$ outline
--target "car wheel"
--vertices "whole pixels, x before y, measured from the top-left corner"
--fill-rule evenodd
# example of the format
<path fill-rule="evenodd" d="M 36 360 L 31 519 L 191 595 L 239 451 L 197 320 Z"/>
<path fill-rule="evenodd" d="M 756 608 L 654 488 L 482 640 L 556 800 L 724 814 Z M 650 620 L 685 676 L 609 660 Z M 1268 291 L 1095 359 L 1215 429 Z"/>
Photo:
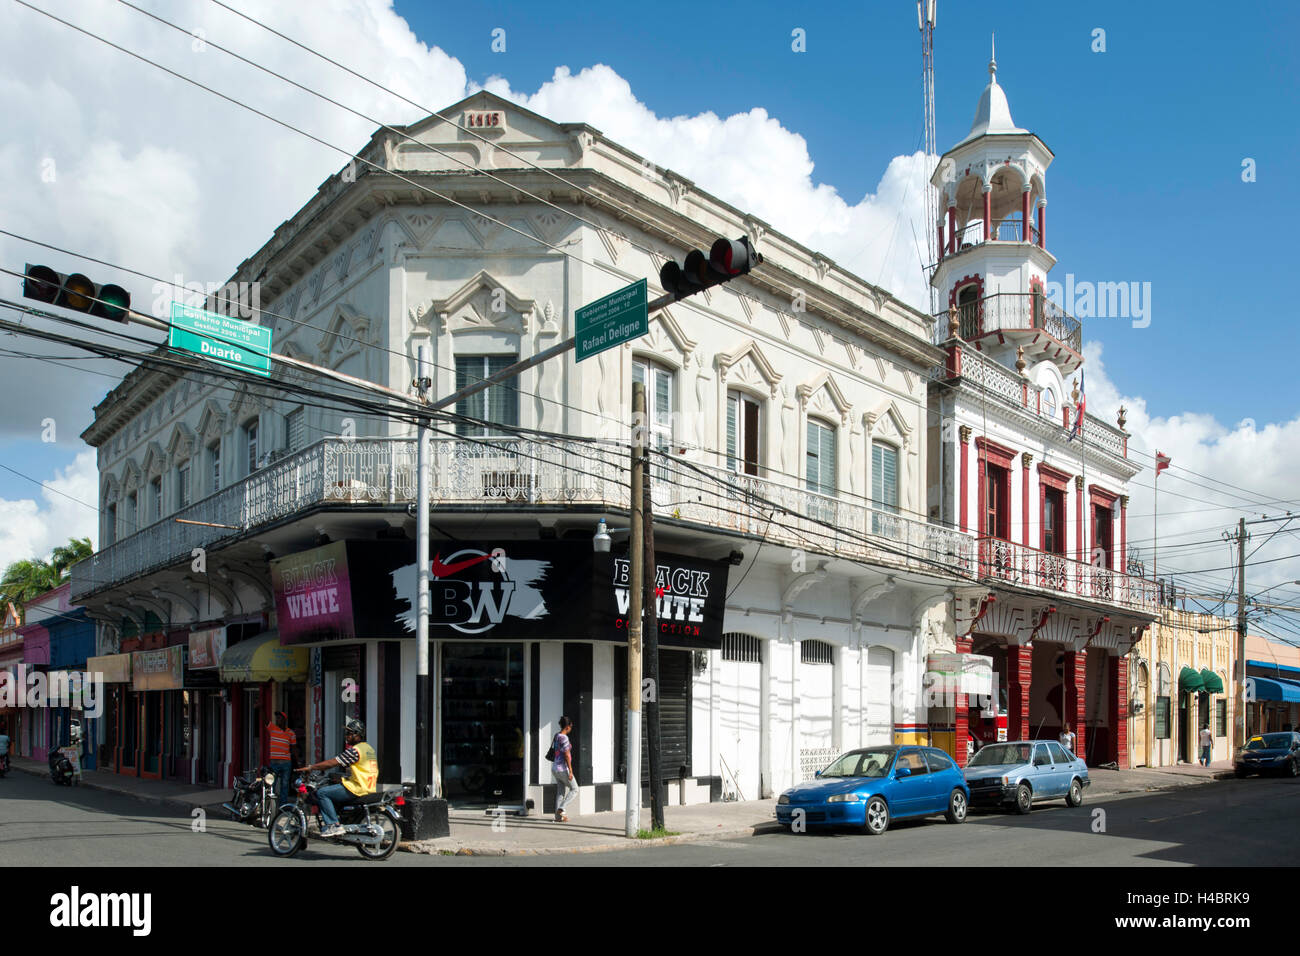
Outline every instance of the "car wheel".
<path fill-rule="evenodd" d="M 1291 777 L 1295 777 L 1300 776 L 1300 754 L 1292 758 L 1289 772 Z"/>
<path fill-rule="evenodd" d="M 1082 805 L 1083 801 L 1083 789 L 1081 783 L 1078 778 L 1074 778 L 1071 783 L 1066 799 L 1068 806 L 1075 807 Z"/>
<path fill-rule="evenodd" d="M 1015 808 L 1018 814 L 1027 814 L 1031 811 L 1033 797 L 1032 790 L 1028 784 L 1022 783 L 1017 787 L 1015 803 Z"/>
<path fill-rule="evenodd" d="M 865 811 L 865 831 L 871 835 L 879 835 L 884 833 L 888 828 L 890 821 L 890 815 L 888 807 L 884 799 L 878 796 L 874 796 L 868 802 Z"/>
<path fill-rule="evenodd" d="M 968 810 L 968 803 L 965 793 L 957 787 L 951 794 L 948 809 L 945 815 L 946 819 L 949 823 L 959 824 L 965 822 Z"/>

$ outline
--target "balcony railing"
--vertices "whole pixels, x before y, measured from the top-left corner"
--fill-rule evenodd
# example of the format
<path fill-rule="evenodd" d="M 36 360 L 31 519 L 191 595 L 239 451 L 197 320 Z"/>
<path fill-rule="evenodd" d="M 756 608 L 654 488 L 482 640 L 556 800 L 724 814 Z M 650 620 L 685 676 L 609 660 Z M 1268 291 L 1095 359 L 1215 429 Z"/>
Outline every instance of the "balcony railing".
<path fill-rule="evenodd" d="M 1042 294 L 997 293 L 958 306 L 962 339 L 972 339 L 979 335 L 997 331 L 1020 331 L 1041 330 L 1077 353 L 1081 352 L 1081 323 Z M 947 311 L 934 315 L 934 344 L 943 344 L 949 340 L 949 316 Z"/>
<path fill-rule="evenodd" d="M 984 225 L 982 220 L 975 220 L 958 230 L 956 238 L 956 252 L 947 254 L 945 245 L 945 255 L 951 255 L 987 241 L 1017 242 L 1022 241 L 1024 231 L 1022 222 L 1018 219 L 1008 219 L 995 222 L 992 226 L 989 239 L 985 240 L 983 231 Z M 1029 226 L 1029 241 L 1037 243 L 1038 231 L 1031 222 Z"/>
<path fill-rule="evenodd" d="M 1144 612 L 1155 608 L 1154 585 L 1053 555 L 1047 565 L 1032 549 L 1007 544 L 1009 551 L 989 553 L 975 536 L 868 506 L 860 500 L 817 494 L 797 485 L 667 458 L 657 458 L 659 479 L 653 483 L 655 516 L 757 537 L 788 547 L 807 548 L 873 564 L 970 580 L 1001 579 L 1021 586 L 1080 596 Z M 327 439 L 281 460 L 259 472 L 109 546 L 72 568 L 72 598 L 77 600 L 161 569 L 190 563 L 193 548 L 209 548 L 319 505 L 368 506 L 411 503 L 416 495 L 416 445 L 412 439 L 356 440 Z M 548 505 L 581 505 L 616 511 L 628 507 L 627 452 L 609 444 L 583 441 L 486 440 L 433 440 L 431 498 L 434 509 L 473 506 L 509 510 Z M 176 522 L 176 518 L 238 527 L 239 531 Z"/>

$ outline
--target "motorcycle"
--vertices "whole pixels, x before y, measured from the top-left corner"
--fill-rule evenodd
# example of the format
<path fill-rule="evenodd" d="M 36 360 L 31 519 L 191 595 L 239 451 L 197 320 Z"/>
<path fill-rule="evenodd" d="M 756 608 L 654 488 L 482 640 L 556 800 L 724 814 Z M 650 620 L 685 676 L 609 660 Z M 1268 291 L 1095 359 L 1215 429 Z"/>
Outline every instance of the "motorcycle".
<path fill-rule="evenodd" d="M 266 828 L 275 814 L 277 806 L 273 789 L 275 775 L 266 767 L 261 767 L 256 771 L 250 771 L 235 779 L 231 801 L 222 804 L 236 822 L 244 822 L 256 827 Z M 289 802 L 289 796 L 283 802 Z"/>
<path fill-rule="evenodd" d="M 340 845 L 355 846 L 362 856 L 371 860 L 386 860 L 395 852 L 400 842 L 400 812 L 397 808 L 404 806 L 404 791 L 377 792 L 338 807 L 339 823 L 344 826 L 344 833 L 334 837 L 319 837 L 319 806 L 315 793 L 326 781 L 320 773 L 314 771 L 305 778 L 300 777 L 295 780 L 296 798 L 295 803 L 283 805 L 269 827 L 268 840 L 272 852 L 281 857 L 291 857 L 307 845 L 309 830 L 315 820 L 315 837 Z"/>
<path fill-rule="evenodd" d="M 6 776 L 9 769 L 9 755 L 7 754 L 0 756 L 0 778 Z"/>
<path fill-rule="evenodd" d="M 71 786 L 77 776 L 77 769 L 72 760 L 66 751 L 67 747 L 50 751 L 48 758 L 50 777 L 55 784 Z"/>

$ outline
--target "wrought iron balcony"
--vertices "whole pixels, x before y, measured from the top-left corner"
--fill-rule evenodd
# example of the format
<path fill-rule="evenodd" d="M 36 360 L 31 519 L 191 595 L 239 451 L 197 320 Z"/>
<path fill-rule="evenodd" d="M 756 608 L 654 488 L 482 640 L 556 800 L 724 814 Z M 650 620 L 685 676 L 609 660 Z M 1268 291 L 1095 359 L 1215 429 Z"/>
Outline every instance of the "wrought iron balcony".
<path fill-rule="evenodd" d="M 414 439 L 355 440 L 327 438 L 105 548 L 72 568 L 72 599 L 78 600 L 162 569 L 188 565 L 193 548 L 214 548 L 311 508 L 328 505 L 361 510 L 378 505 L 411 503 L 416 497 L 416 447 Z M 861 499 L 820 495 L 793 483 L 733 473 L 722 468 L 666 458 L 655 460 L 654 514 L 703 528 L 731 531 L 790 547 L 808 548 L 875 565 L 973 581 L 988 577 L 992 563 L 983 557 L 977 537 L 866 505 Z M 518 511 L 544 506 L 588 506 L 610 511 L 626 510 L 629 496 L 626 451 L 604 442 L 438 439 L 433 441 L 431 499 L 434 510 L 497 508 Z M 1059 593 L 1076 594 L 1138 610 L 1155 608 L 1154 591 L 1113 571 L 1107 597 L 1099 597 L 1094 572 L 1068 561 L 1064 575 L 1017 575 L 1013 583 Z M 238 527 L 238 531 L 177 522 L 176 518 Z M 1008 566 L 1022 567 L 1028 559 L 1014 559 Z"/>
<path fill-rule="evenodd" d="M 1046 333 L 1076 353 L 1081 353 L 1081 323 L 1043 294 L 997 293 L 957 306 L 961 338 L 970 340 L 991 332 L 1017 332 L 1038 330 Z M 949 313 L 945 311 L 934 315 L 934 344 L 941 345 L 949 341 Z"/>

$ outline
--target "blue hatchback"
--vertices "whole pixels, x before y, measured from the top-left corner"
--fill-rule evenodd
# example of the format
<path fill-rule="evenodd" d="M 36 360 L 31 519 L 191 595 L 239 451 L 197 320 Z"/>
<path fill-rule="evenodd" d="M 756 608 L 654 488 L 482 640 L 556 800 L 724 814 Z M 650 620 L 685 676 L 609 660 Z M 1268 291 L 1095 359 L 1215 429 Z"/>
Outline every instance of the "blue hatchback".
<path fill-rule="evenodd" d="M 817 774 L 817 779 L 787 790 L 779 796 L 776 814 L 779 823 L 797 831 L 804 826 L 856 826 L 875 836 L 887 831 L 891 820 L 944 814 L 950 823 L 963 823 L 967 816 L 970 792 L 961 772 L 949 756 L 939 749 L 915 746 L 882 746 L 847 752 Z"/>

